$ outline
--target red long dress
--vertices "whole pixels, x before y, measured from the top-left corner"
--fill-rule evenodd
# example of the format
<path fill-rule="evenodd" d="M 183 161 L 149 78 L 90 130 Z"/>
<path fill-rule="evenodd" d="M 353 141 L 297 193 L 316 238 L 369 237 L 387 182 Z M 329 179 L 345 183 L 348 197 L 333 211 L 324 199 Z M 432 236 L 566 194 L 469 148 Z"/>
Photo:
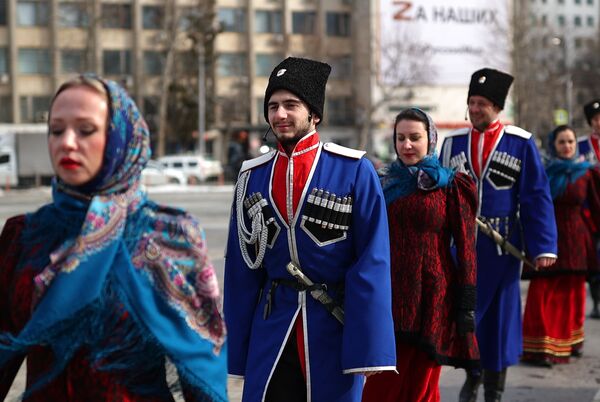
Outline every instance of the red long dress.
<path fill-rule="evenodd" d="M 476 259 L 475 248 L 475 218 L 477 201 L 475 185 L 468 176 L 458 173 L 450 187 L 428 191 L 419 190 L 407 196 L 396 199 L 387 207 L 390 233 L 393 314 L 397 341 L 397 368 L 399 375 L 387 372 L 369 377 L 363 393 L 363 401 L 371 402 L 394 401 L 439 401 L 439 375 L 442 364 L 468 368 L 479 367 L 479 354 L 474 332 L 461 337 L 457 332 L 455 318 L 460 305 L 475 310 Z M 456 260 L 451 254 L 451 238 L 456 246 Z"/>
<path fill-rule="evenodd" d="M 523 361 L 544 361 L 552 363 L 567 363 L 570 356 L 582 348 L 584 339 L 585 302 L 586 296 L 585 284 L 586 276 L 590 271 L 598 271 L 599 267 L 591 231 L 583 212 L 585 207 L 589 208 L 593 222 L 597 228 L 600 223 L 600 170 L 591 168 L 588 172 L 566 187 L 565 192 L 554 200 L 555 215 L 558 233 L 558 259 L 554 265 L 539 271 L 524 270 L 523 278 L 531 280 L 528 292 L 523 322 Z"/>
<path fill-rule="evenodd" d="M 55 378 L 47 385 L 34 392 L 24 401 L 29 402 L 46 402 L 50 401 L 71 402 L 101 402 L 105 401 L 132 402 L 154 402 L 173 401 L 166 380 L 164 362 L 157 359 L 157 365 L 147 368 L 145 373 L 135 373 L 136 379 L 143 383 L 161 384 L 165 394 L 161 396 L 141 395 L 124 385 L 122 379 L 131 376 L 132 373 L 123 372 L 119 374 L 95 369 L 89 362 L 85 350 L 79 350 L 70 361 L 64 371 Z M 22 329 L 29 319 L 31 314 L 32 297 L 34 289 L 33 278 L 43 268 L 26 265 L 20 271 L 15 269 L 21 258 L 27 258 L 27 254 L 36 250 L 26 250 L 19 241 L 25 222 L 23 215 L 7 220 L 0 237 L 0 304 L 0 332 L 9 332 L 16 334 Z M 27 389 L 52 367 L 53 354 L 50 349 L 40 346 L 30 350 L 27 356 Z M 25 356 L 11 362 L 0 370 L 0 401 L 4 399 Z M 193 400 L 189 391 L 184 391 L 186 400 Z"/>

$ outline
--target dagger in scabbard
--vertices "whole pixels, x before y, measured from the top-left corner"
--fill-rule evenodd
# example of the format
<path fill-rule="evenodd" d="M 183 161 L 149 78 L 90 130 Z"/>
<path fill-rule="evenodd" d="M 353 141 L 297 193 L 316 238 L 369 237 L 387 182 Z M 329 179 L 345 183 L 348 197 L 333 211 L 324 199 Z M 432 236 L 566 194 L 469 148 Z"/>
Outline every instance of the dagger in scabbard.
<path fill-rule="evenodd" d="M 320 287 L 309 291 L 312 297 L 319 302 L 343 325 L 344 323 L 344 312 L 342 308 L 334 302 L 324 288 Z M 307 277 L 302 271 L 298 265 L 293 262 L 289 262 L 286 267 L 287 271 L 300 283 L 308 287 L 314 286 L 314 282 Z"/>
<path fill-rule="evenodd" d="M 528 259 L 526 257 L 522 251 L 512 244 L 507 240 L 487 222 L 476 216 L 476 222 L 481 232 L 482 232 L 493 240 L 498 246 L 511 255 L 515 257 L 531 268 L 537 271 L 537 267 Z"/>

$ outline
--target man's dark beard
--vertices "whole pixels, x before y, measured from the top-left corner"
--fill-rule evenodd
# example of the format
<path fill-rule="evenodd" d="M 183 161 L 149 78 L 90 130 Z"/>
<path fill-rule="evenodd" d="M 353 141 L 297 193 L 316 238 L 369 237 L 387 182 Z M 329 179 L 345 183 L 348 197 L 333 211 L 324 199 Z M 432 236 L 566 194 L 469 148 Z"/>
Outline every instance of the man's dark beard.
<path fill-rule="evenodd" d="M 491 125 L 492 121 L 489 122 L 484 124 L 480 124 L 476 126 L 477 125 L 473 125 L 478 131 L 483 132 Z M 482 126 L 484 127 L 481 127 Z"/>
<path fill-rule="evenodd" d="M 280 138 L 276 132 L 274 130 L 273 132 L 277 140 L 283 148 L 289 147 L 291 149 L 295 148 L 296 144 L 309 133 L 309 132 L 308 128 L 301 136 L 295 136 L 292 138 Z"/>
<path fill-rule="evenodd" d="M 295 137 L 291 138 L 287 138 L 281 139 L 276 136 L 277 139 L 280 144 L 284 147 L 288 146 L 292 148 L 299 142 L 301 138 L 297 138 Z"/>

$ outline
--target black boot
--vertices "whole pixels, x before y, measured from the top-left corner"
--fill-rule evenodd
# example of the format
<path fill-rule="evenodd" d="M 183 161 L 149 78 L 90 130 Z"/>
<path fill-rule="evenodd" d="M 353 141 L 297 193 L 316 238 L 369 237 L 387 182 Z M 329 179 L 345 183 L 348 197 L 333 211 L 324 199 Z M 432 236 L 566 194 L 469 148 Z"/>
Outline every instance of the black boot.
<path fill-rule="evenodd" d="M 476 402 L 478 389 L 482 382 L 482 377 L 480 371 L 472 371 L 466 370 L 466 374 L 467 374 L 465 382 L 459 393 L 459 402 Z"/>
<path fill-rule="evenodd" d="M 590 293 L 592 298 L 593 304 L 593 308 L 589 318 L 600 319 L 600 311 L 598 307 L 600 300 L 600 280 L 596 279 L 589 282 L 590 289 Z"/>
<path fill-rule="evenodd" d="M 483 376 L 484 392 L 485 402 L 500 402 L 501 400 L 503 391 L 504 391 L 506 379 L 506 374 L 507 368 L 499 372 L 488 370 L 483 370 Z"/>

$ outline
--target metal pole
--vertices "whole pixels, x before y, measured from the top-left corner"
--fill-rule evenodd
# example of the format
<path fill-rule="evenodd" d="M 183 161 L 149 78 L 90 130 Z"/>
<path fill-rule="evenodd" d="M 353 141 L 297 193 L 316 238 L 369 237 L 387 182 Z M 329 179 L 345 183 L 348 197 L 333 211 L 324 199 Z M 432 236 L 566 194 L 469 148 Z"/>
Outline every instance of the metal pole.
<path fill-rule="evenodd" d="M 564 80 L 565 82 L 565 96 L 567 116 L 567 124 L 572 125 L 573 95 L 573 81 L 571 73 L 571 67 L 572 63 L 569 57 L 569 51 L 567 42 L 565 38 L 557 37 L 551 38 L 551 43 L 557 46 L 561 46 L 562 56 L 563 54 L 564 75 L 561 76 L 561 81 Z"/>
<path fill-rule="evenodd" d="M 567 95 L 566 93 L 567 99 L 567 106 L 568 120 L 568 124 L 571 125 L 572 123 L 572 116 L 573 94 L 573 82 L 572 77 L 570 71 L 567 72 L 566 81 L 566 87 Z"/>
<path fill-rule="evenodd" d="M 568 117 L 567 121 L 570 126 L 572 123 L 572 104 L 573 106 L 572 91 L 573 83 L 571 73 L 571 66 L 572 64 L 570 58 L 567 40 L 563 37 L 562 44 L 564 53 L 565 63 L 564 61 L 565 69 L 565 85 L 566 93 L 567 113 Z"/>
<path fill-rule="evenodd" d="M 205 152 L 205 97 L 206 97 L 205 90 L 205 52 L 203 38 L 200 38 L 198 45 L 198 115 L 198 151 L 199 155 L 204 156 Z"/>

